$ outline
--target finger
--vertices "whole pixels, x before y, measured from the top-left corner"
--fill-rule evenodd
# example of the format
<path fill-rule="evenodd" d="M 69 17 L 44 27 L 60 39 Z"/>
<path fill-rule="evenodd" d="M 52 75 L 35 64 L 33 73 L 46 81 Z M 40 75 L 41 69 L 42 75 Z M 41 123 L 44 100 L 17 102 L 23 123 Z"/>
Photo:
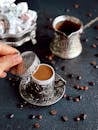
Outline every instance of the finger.
<path fill-rule="evenodd" d="M 6 72 L 3 72 L 0 74 L 0 78 L 4 78 L 8 75 L 7 74 Z"/>
<path fill-rule="evenodd" d="M 20 52 L 16 49 L 3 43 L 0 43 L 0 55 L 8 55 L 18 53 Z"/>
<path fill-rule="evenodd" d="M 10 71 L 12 74 L 21 75 L 24 73 L 25 73 L 25 66 L 23 62 L 21 62 L 21 63 L 11 68 Z"/>
<path fill-rule="evenodd" d="M 5 72 L 3 71 L 8 70 L 12 67 L 16 65 L 17 65 L 22 62 L 22 58 L 19 54 L 16 54 L 12 55 L 2 56 L 0 59 L 0 67 L 1 73 L 2 71 Z"/>

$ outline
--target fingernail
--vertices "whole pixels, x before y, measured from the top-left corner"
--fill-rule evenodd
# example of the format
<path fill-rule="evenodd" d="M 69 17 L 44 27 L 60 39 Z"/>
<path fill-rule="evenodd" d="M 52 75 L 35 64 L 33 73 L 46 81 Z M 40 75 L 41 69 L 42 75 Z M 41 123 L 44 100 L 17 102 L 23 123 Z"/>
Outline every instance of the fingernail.
<path fill-rule="evenodd" d="M 20 54 L 20 52 L 18 51 L 13 54 L 21 55 Z"/>

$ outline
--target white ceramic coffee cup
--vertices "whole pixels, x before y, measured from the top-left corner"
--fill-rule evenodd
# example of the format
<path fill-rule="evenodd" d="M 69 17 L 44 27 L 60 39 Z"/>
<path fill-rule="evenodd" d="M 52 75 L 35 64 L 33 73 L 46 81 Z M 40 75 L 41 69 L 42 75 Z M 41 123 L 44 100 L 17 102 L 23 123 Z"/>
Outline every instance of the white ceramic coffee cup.
<path fill-rule="evenodd" d="M 53 97 L 54 96 L 54 92 L 55 78 L 55 72 L 53 67 L 47 64 L 41 63 L 43 64 L 39 64 L 36 69 L 32 74 L 31 78 L 33 85 L 32 84 L 33 90 L 34 94 L 35 92 L 35 96 L 36 98 L 36 94 L 38 99 L 39 98 L 41 100 L 47 100 Z M 44 66 L 49 68 L 50 69 L 52 73 L 50 78 L 49 79 L 41 80 L 35 78 L 34 75 L 38 70 L 40 66 Z M 42 76 L 44 73 L 43 71 Z"/>

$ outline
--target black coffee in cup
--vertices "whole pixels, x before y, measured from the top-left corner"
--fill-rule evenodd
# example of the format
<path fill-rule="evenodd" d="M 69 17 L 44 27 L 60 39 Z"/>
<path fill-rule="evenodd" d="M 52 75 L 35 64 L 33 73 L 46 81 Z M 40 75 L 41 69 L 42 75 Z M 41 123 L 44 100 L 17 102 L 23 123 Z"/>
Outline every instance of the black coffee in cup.
<path fill-rule="evenodd" d="M 75 22 L 68 20 L 64 20 L 66 21 L 62 21 L 57 23 L 55 28 L 59 31 L 65 33 L 66 35 L 70 35 L 71 33 L 76 31 L 80 29 L 81 25 L 82 24 L 76 23 Z"/>

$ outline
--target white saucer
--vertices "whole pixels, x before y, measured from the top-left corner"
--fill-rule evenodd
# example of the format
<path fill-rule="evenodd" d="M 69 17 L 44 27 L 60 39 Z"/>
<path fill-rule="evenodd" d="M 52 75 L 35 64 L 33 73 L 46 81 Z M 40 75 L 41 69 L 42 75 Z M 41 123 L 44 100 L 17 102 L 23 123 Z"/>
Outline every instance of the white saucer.
<path fill-rule="evenodd" d="M 54 104 L 60 100 L 63 96 L 65 92 L 65 86 L 66 82 L 60 75 L 56 74 L 55 80 L 54 93 L 54 94 L 53 98 L 50 99 L 46 101 L 43 101 L 39 99 L 35 99 L 30 93 L 27 93 L 26 89 L 28 88 L 26 87 L 30 87 L 29 86 L 31 82 L 30 83 L 30 78 L 28 77 L 24 77 L 21 81 L 19 86 L 19 90 L 21 97 L 29 103 L 33 105 L 40 106 L 48 106 Z"/>

